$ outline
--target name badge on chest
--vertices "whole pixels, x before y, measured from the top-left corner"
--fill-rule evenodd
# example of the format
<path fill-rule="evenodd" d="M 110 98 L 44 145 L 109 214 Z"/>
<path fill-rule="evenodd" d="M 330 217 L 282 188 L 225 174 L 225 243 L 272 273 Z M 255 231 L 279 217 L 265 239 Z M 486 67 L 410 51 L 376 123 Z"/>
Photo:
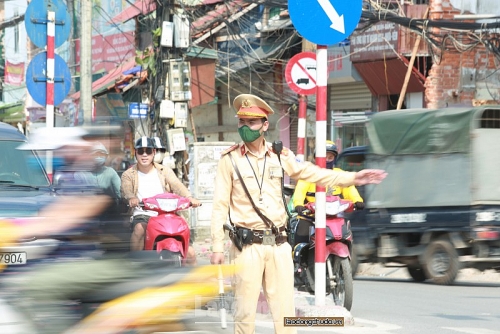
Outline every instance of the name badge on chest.
<path fill-rule="evenodd" d="M 270 167 L 269 172 L 269 177 L 270 179 L 277 178 L 281 178 L 282 176 L 282 171 L 281 167 Z"/>
<path fill-rule="evenodd" d="M 275 236 L 272 234 L 272 230 L 268 229 L 263 231 L 263 237 L 262 244 L 265 245 L 275 245 Z"/>

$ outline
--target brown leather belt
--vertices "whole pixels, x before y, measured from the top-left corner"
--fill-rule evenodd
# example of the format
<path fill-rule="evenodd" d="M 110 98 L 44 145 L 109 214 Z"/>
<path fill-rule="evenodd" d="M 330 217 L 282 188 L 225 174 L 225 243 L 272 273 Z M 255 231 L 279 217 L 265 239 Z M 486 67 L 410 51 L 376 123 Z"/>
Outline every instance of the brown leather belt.
<path fill-rule="evenodd" d="M 263 230 L 253 230 L 242 227 L 237 226 L 236 229 L 237 231 L 244 230 L 251 234 L 250 238 L 247 238 L 241 242 L 245 245 L 254 244 L 259 244 L 270 245 L 275 244 L 279 245 L 287 241 L 287 236 L 282 234 L 286 229 L 285 225 L 278 228 L 278 234 L 274 234 L 271 229 Z"/>
<path fill-rule="evenodd" d="M 261 236 L 264 235 L 265 231 L 266 230 L 250 230 L 255 234 L 257 234 Z M 284 231 L 285 231 L 286 227 L 284 226 L 282 226 L 278 228 L 278 232 L 280 233 Z"/>
<path fill-rule="evenodd" d="M 252 244 L 253 243 L 258 244 L 262 244 L 264 240 L 264 236 L 266 235 L 266 231 L 268 234 L 271 230 L 251 230 L 253 234 Z M 271 235 L 275 237 L 275 243 L 279 245 L 287 241 L 287 236 L 282 234 L 285 230 L 285 226 L 278 227 L 278 231 L 279 235 L 271 234 Z"/>
<path fill-rule="evenodd" d="M 276 236 L 275 240 L 278 245 L 283 243 L 287 241 L 287 236 L 285 235 L 280 235 Z M 253 243 L 256 244 L 262 244 L 263 240 L 263 239 L 262 235 L 254 235 L 253 239 Z"/>

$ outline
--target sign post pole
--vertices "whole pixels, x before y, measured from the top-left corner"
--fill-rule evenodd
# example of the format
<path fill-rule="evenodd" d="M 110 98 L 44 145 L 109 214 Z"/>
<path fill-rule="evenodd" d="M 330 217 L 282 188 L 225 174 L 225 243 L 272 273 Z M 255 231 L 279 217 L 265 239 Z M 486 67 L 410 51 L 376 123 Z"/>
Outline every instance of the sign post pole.
<path fill-rule="evenodd" d="M 54 82 L 55 72 L 54 68 L 55 48 L 55 12 L 49 10 L 47 18 L 48 18 L 47 25 L 47 55 L 46 74 L 47 78 L 46 85 L 46 126 L 50 128 L 54 127 Z"/>
<path fill-rule="evenodd" d="M 26 73 L 26 85 L 29 92 L 34 101 L 41 105 L 45 104 L 46 108 L 46 128 L 54 128 L 54 112 L 55 106 L 62 102 L 63 98 L 68 94 L 71 86 L 71 78 L 68 67 L 62 58 L 55 54 L 55 49 L 60 46 L 69 36 L 71 27 L 70 18 L 65 3 L 61 0 L 32 0 L 27 7 L 25 14 L 25 23 L 26 31 L 32 42 L 38 47 L 42 49 L 46 47 L 46 51 L 43 51 L 33 57 L 28 66 Z M 52 178 L 53 171 L 52 158 L 52 151 L 48 150 L 46 156 L 46 170 L 49 178 Z"/>
<path fill-rule="evenodd" d="M 298 121 L 298 125 L 297 134 L 298 138 L 297 145 L 297 152 L 296 159 L 302 162 L 306 159 L 304 157 L 305 155 L 305 139 L 306 125 L 307 103 L 307 95 L 303 94 L 299 94 Z"/>
<path fill-rule="evenodd" d="M 315 305 L 320 306 L 325 305 L 326 285 L 326 212 L 326 188 L 316 184 L 316 194 L 315 231 L 316 238 L 315 251 Z M 327 47 L 318 45 L 316 54 L 317 64 L 317 83 L 316 106 L 316 165 L 323 168 L 326 168 L 326 144 L 327 114 L 326 110 L 327 82 L 328 75 L 327 66 Z"/>
<path fill-rule="evenodd" d="M 362 7 L 362 0 L 288 0 L 288 6 L 291 20 L 296 29 L 304 38 L 313 43 L 317 44 L 316 61 L 317 59 L 316 84 L 316 164 L 321 167 L 326 167 L 326 105 L 328 72 L 327 67 L 327 45 L 333 45 L 346 39 L 356 28 L 361 17 Z M 325 306 L 326 284 L 326 199 L 325 188 L 316 186 L 315 239 L 315 306 Z"/>
<path fill-rule="evenodd" d="M 47 53 L 46 76 L 46 128 L 54 128 L 54 90 L 55 68 L 55 11 L 49 11 L 47 18 Z M 46 171 L 49 176 L 53 176 L 52 151 L 48 150 L 46 156 Z"/>

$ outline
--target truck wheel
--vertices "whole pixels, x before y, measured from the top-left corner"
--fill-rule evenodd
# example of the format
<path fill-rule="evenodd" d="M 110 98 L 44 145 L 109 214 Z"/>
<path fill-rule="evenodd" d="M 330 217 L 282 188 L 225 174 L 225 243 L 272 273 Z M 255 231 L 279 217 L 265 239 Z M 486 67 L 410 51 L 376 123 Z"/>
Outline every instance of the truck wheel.
<path fill-rule="evenodd" d="M 423 259 L 424 261 L 423 267 L 425 274 L 428 278 L 433 280 L 434 283 L 442 285 L 449 285 L 456 279 L 459 269 L 458 253 L 450 242 L 444 239 L 439 239 L 431 242 L 426 248 Z"/>
<path fill-rule="evenodd" d="M 421 282 L 425 281 L 427 277 L 426 276 L 424 271 L 422 267 L 408 266 L 407 268 L 408 272 L 413 279 L 417 282 Z"/>

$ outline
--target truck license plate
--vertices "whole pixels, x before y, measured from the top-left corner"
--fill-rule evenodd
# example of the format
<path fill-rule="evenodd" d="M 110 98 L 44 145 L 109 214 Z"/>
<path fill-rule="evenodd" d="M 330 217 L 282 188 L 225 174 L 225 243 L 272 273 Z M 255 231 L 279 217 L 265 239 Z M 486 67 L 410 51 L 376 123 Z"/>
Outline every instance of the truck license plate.
<path fill-rule="evenodd" d="M 22 265 L 27 263 L 27 256 L 26 252 L 0 252 L 0 263 L 10 265 Z"/>

